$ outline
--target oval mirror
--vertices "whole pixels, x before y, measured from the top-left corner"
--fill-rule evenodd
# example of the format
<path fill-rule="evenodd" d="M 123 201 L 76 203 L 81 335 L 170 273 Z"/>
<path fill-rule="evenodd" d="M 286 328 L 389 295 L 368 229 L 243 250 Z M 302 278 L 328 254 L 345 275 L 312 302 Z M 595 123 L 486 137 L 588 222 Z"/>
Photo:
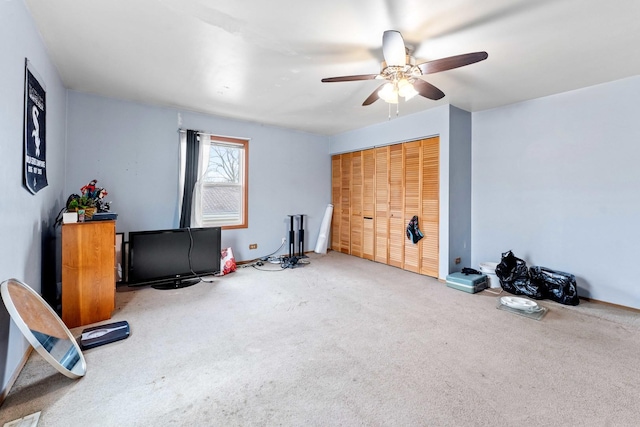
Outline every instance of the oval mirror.
<path fill-rule="evenodd" d="M 70 378 L 78 378 L 84 376 L 86 372 L 86 363 L 80 348 L 72 334 L 57 314 L 44 300 L 40 295 L 27 285 L 16 279 L 10 279 L 3 282 L 0 286 L 2 298 L 9 314 L 27 340 L 39 354 L 61 373 Z"/>

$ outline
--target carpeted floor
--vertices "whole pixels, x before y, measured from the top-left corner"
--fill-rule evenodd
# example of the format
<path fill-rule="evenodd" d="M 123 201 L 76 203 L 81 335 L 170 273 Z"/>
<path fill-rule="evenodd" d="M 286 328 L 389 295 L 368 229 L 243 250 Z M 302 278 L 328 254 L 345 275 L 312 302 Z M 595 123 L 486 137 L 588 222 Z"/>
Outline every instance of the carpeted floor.
<path fill-rule="evenodd" d="M 328 255 L 311 255 L 310 264 L 302 268 L 263 272 L 250 268 L 188 288 L 168 291 L 145 288 L 117 293 L 117 308 L 111 321 L 128 320 L 133 331 L 128 339 L 84 352 L 89 370 L 83 379 L 71 380 L 59 374 L 34 352 L 0 410 L 0 424 L 42 410 L 39 426 L 278 426 L 459 426 L 466 425 L 507 426 L 637 426 L 640 422 L 640 316 L 635 312 L 587 302 L 571 308 L 548 301 L 539 302 L 550 310 L 540 322 L 497 309 L 497 296 L 486 291 L 474 295 L 451 289 L 437 280 L 331 251 Z"/>

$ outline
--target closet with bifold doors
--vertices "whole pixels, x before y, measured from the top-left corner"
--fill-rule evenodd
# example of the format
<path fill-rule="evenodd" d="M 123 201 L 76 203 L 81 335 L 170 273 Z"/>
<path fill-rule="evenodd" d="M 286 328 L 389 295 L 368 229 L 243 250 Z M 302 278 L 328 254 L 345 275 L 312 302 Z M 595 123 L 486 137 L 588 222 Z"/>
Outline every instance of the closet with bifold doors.
<path fill-rule="evenodd" d="M 439 137 L 423 139 L 332 156 L 332 201 L 334 208 L 331 229 L 331 249 L 433 277 L 438 277 L 439 252 Z M 418 226 L 424 237 L 416 243 L 407 237 L 407 226 L 414 216 L 418 216 Z"/>

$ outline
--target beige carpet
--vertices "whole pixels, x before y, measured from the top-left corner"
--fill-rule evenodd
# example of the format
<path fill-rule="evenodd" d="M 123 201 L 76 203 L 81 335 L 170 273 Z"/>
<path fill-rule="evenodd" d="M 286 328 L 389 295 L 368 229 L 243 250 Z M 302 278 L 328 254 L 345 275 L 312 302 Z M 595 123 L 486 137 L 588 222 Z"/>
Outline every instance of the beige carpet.
<path fill-rule="evenodd" d="M 34 352 L 0 410 L 0 424 L 42 410 L 39 426 L 272 426 L 356 426 L 451 426 L 474 425 L 499 426 L 636 426 L 640 424 L 640 319 L 637 313 L 588 302 L 570 308 L 548 301 L 540 302 L 550 310 L 540 322 L 496 309 L 497 296 L 486 292 L 473 295 L 449 288 L 433 279 L 331 251 L 327 256 L 312 255 L 307 267 L 273 272 L 244 268 L 230 275 L 180 290 L 162 291 L 147 288 L 117 293 L 117 309 L 111 321 L 128 320 L 133 331 L 129 339 L 87 351 L 88 374 L 78 381 L 65 378 Z"/>

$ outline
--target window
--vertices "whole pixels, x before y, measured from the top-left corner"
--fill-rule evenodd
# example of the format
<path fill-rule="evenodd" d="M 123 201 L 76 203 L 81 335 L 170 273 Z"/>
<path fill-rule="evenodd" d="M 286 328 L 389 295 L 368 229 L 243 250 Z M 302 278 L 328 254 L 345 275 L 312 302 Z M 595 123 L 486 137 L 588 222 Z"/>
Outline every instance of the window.
<path fill-rule="evenodd" d="M 200 205 L 202 222 L 202 226 L 221 226 L 225 228 L 247 228 L 248 194 L 248 141 L 240 139 L 201 134 L 200 139 L 202 150 L 203 160 L 208 158 L 208 164 L 202 161 L 202 166 L 206 168 L 200 179 Z"/>
<path fill-rule="evenodd" d="M 225 229 L 248 227 L 248 140 L 244 139 L 217 136 L 192 130 L 180 130 L 179 181 L 178 189 L 180 189 L 178 205 L 180 217 L 180 227 L 210 227 L 219 226 Z"/>

